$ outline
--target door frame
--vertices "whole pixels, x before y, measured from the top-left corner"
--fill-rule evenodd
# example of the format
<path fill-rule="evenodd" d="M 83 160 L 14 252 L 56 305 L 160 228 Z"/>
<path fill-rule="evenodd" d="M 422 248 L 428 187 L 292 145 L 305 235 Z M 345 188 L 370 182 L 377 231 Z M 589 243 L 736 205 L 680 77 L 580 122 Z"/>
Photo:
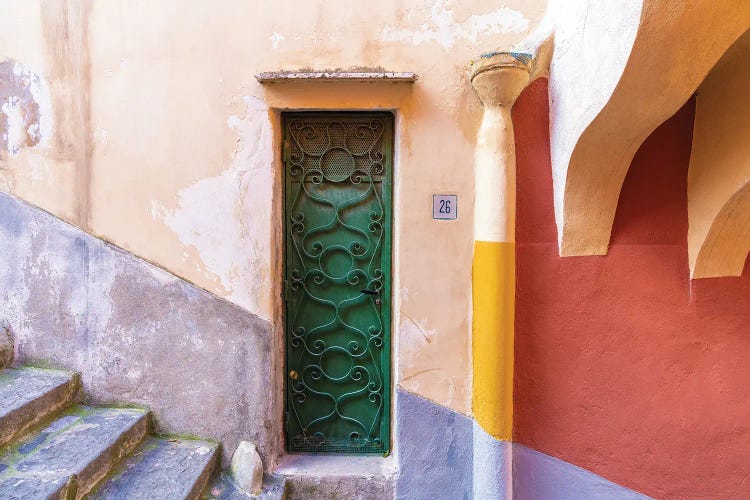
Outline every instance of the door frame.
<path fill-rule="evenodd" d="M 287 432 L 287 421 L 289 370 L 287 351 L 287 268 L 286 264 L 288 220 L 286 215 L 287 189 L 287 170 L 285 149 L 286 126 L 289 119 L 302 116 L 307 117 L 322 116 L 326 117 L 379 116 L 387 117 L 388 123 L 384 138 L 388 143 L 390 162 L 385 161 L 384 168 L 389 169 L 388 173 L 390 182 L 384 182 L 382 192 L 383 205 L 389 212 L 384 218 L 384 240 L 382 254 L 386 258 L 383 267 L 383 301 L 381 309 L 381 317 L 383 325 L 383 340 L 386 346 L 383 352 L 387 352 L 387 367 L 383 366 L 383 423 L 385 430 L 382 434 L 384 450 L 384 457 L 391 455 L 394 449 L 394 428 L 393 419 L 396 394 L 394 380 L 394 370 L 396 363 L 396 346 L 394 340 L 394 306 L 401 302 L 393 294 L 397 273 L 394 268 L 397 264 L 394 257 L 396 212 L 396 161 L 398 156 L 396 131 L 398 127 L 398 116 L 395 110 L 371 109 L 312 109 L 278 109 L 279 140 L 281 192 L 280 211 L 282 221 L 281 228 L 280 249 L 281 335 L 281 343 L 283 355 L 282 388 L 282 449 L 289 454 L 319 454 L 312 452 L 290 451 Z M 343 455 L 335 452 L 322 452 L 326 455 Z M 351 456 L 367 456 L 367 454 L 350 453 Z"/>

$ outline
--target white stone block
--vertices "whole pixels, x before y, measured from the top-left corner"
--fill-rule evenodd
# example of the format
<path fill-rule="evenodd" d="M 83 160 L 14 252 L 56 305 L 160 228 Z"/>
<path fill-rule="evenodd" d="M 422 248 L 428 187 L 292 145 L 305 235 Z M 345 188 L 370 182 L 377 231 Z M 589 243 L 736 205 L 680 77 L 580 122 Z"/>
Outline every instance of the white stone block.
<path fill-rule="evenodd" d="M 247 492 L 253 495 L 258 495 L 262 492 L 263 471 L 263 467 L 261 459 L 254 444 L 243 440 L 239 445 L 232 458 L 231 465 L 231 472 L 235 480 L 240 487 Z"/>

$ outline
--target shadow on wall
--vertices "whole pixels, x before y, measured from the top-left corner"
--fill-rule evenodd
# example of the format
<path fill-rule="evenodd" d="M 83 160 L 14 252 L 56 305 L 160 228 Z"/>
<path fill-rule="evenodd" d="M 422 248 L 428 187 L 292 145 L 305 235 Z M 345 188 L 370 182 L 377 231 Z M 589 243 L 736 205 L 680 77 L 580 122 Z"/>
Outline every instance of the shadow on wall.
<path fill-rule="evenodd" d="M 553 212 L 546 83 L 538 80 L 521 96 L 514 109 L 518 164 L 517 285 L 515 362 L 514 441 L 564 460 L 633 489 L 658 498 L 750 498 L 750 482 L 743 480 L 750 457 L 750 374 L 750 276 L 689 281 L 687 243 L 687 175 L 694 115 L 693 99 L 651 135 L 636 154 L 622 188 L 608 256 L 559 258 Z"/>
<path fill-rule="evenodd" d="M 271 406 L 271 325 L 253 315 L 9 195 L 0 194 L 0 308 L 0 326 L 9 328 L 15 335 L 17 363 L 45 363 L 81 372 L 86 397 L 93 403 L 118 403 L 144 405 L 153 411 L 159 430 L 177 434 L 193 434 L 222 442 L 225 464 L 241 439 L 257 443 L 265 461 L 275 450 L 278 432 Z"/>

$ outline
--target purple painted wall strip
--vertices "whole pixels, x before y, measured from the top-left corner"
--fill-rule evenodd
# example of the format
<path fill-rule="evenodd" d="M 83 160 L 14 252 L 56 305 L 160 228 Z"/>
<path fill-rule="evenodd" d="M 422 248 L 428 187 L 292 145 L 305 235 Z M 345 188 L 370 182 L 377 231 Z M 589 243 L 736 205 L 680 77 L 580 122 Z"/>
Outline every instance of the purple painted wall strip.
<path fill-rule="evenodd" d="M 631 490 L 607 480 L 591 472 L 558 459 L 514 443 L 513 448 L 513 498 L 521 500 L 645 500 L 649 497 Z"/>
<path fill-rule="evenodd" d="M 396 498 L 400 500 L 430 500 L 439 499 L 472 500 L 472 419 L 412 393 L 397 389 L 397 441 L 400 470 L 396 485 Z"/>
<path fill-rule="evenodd" d="M 473 483 L 474 499 L 508 500 L 512 498 L 512 469 L 510 465 L 512 457 L 512 446 L 510 442 L 498 440 L 484 431 L 478 423 L 473 422 Z"/>
<path fill-rule="evenodd" d="M 589 471 L 520 445 L 498 440 L 484 432 L 472 419 L 433 402 L 399 389 L 397 393 L 397 408 L 398 449 L 400 468 L 396 488 L 396 499 L 413 500 L 453 499 L 462 500 L 597 500 L 646 500 L 648 497 L 607 480 Z"/>

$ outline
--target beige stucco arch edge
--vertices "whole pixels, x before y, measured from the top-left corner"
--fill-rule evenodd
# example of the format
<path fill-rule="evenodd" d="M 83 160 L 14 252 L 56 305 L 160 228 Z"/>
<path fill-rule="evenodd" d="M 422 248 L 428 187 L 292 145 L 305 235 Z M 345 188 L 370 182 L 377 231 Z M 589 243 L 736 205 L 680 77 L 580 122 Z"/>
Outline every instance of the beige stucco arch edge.
<path fill-rule="evenodd" d="M 552 0 L 539 32 L 554 34 L 552 53 L 549 59 L 550 130 L 556 222 L 561 255 L 606 255 L 620 190 L 631 161 L 638 148 L 650 133 L 684 104 L 726 50 L 750 25 L 750 3 L 730 0 L 715 0 L 711 2 L 675 2 L 667 0 L 645 0 L 638 2 L 622 0 L 599 1 L 591 0 L 575 5 L 559 0 Z M 517 50 L 538 51 L 544 37 L 537 34 L 518 46 Z"/>
<path fill-rule="evenodd" d="M 750 180 L 734 193 L 722 207 L 712 222 L 706 236 L 697 252 L 692 276 L 696 278 L 705 277 L 732 276 L 738 276 L 742 274 L 746 257 L 750 248 Z"/>
<path fill-rule="evenodd" d="M 688 245 L 691 277 L 698 278 L 741 275 L 750 243 L 750 133 L 750 101 L 747 97 L 747 90 L 750 86 L 750 30 L 744 33 L 727 51 L 702 83 L 697 92 L 695 121 L 688 179 L 688 214 L 689 218 Z"/>

